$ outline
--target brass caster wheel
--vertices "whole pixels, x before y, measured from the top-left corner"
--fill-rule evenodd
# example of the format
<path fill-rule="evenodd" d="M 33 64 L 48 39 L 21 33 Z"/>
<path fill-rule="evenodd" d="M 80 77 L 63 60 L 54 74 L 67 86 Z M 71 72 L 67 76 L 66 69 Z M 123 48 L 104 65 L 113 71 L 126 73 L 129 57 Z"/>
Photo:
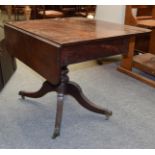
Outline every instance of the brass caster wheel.
<path fill-rule="evenodd" d="M 105 116 L 107 117 L 104 119 L 109 120 L 110 116 L 112 116 L 112 111 L 109 111 Z"/>
<path fill-rule="evenodd" d="M 52 138 L 52 139 L 56 139 L 59 135 L 60 137 L 60 129 L 59 128 L 55 128 Z"/>

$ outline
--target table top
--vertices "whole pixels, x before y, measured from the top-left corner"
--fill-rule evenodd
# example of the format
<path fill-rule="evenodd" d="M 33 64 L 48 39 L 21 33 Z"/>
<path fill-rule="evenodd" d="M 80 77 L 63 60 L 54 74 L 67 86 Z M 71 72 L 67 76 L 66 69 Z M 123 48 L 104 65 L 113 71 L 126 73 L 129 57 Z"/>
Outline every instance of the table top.
<path fill-rule="evenodd" d="M 30 35 L 34 35 L 54 43 L 56 43 L 60 45 L 77 43 L 96 40 L 103 40 L 109 38 L 124 36 L 139 34 L 150 32 L 151 31 L 147 29 L 130 26 L 117 24 L 114 23 L 97 20 L 82 18 L 57 18 L 59 19 L 54 19 L 34 20 L 26 21 L 14 22 L 10 22 L 6 24 L 8 26 L 23 32 L 29 33 Z"/>

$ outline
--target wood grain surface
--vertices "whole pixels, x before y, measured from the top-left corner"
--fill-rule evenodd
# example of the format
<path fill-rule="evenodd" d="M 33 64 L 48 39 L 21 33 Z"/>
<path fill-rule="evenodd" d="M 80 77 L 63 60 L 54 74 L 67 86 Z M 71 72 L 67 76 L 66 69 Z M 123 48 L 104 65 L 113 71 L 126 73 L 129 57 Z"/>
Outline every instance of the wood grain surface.
<path fill-rule="evenodd" d="M 35 20 L 19 22 L 11 22 L 7 24 L 15 28 L 23 30 L 38 36 L 46 39 L 53 42 L 63 45 L 63 44 L 76 43 L 85 41 L 89 41 L 101 39 L 105 39 L 113 37 L 117 37 L 130 35 L 135 34 L 140 34 L 145 32 L 149 32 L 151 30 L 124 25 L 122 25 L 114 23 L 106 22 L 98 20 L 94 20 L 82 18 L 62 18 L 58 19 Z"/>

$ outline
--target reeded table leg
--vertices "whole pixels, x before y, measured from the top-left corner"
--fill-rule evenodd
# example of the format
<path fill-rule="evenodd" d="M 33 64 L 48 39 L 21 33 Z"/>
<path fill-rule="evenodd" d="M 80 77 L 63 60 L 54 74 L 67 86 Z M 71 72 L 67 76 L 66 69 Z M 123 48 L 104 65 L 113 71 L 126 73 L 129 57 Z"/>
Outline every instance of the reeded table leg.
<path fill-rule="evenodd" d="M 67 75 L 68 71 L 68 70 L 65 66 L 65 69 L 64 67 L 61 73 L 61 80 L 60 84 L 57 88 L 57 108 L 55 122 L 55 127 L 54 132 L 52 138 L 54 139 L 58 136 L 60 135 L 60 131 L 62 118 L 63 110 L 63 105 L 64 97 L 66 89 L 66 84 L 68 81 L 69 80 Z"/>
<path fill-rule="evenodd" d="M 80 105 L 89 110 L 93 112 L 99 113 L 105 115 L 107 119 L 112 115 L 112 112 L 106 109 L 100 107 L 96 105 L 87 99 L 83 93 L 82 90 L 79 85 L 74 82 L 70 82 L 68 76 L 67 77 L 68 69 L 65 67 L 62 68 L 61 76 L 61 80 L 59 84 L 57 85 L 53 85 L 51 84 L 47 81 L 44 82 L 40 90 L 36 92 L 30 93 L 22 91 L 19 92 L 19 95 L 21 95 L 23 99 L 25 96 L 35 98 L 41 97 L 47 93 L 52 91 L 56 91 L 57 93 L 57 109 L 55 123 L 55 127 L 53 135 L 53 139 L 60 135 L 60 131 L 62 118 L 63 108 L 64 95 L 70 95 L 74 97 L 78 102 Z"/>
<path fill-rule="evenodd" d="M 61 122 L 62 118 L 63 110 L 63 106 L 64 94 L 60 93 L 58 93 L 57 96 L 57 109 L 55 123 L 55 127 L 54 132 L 52 138 L 55 139 L 56 137 L 60 135 Z"/>

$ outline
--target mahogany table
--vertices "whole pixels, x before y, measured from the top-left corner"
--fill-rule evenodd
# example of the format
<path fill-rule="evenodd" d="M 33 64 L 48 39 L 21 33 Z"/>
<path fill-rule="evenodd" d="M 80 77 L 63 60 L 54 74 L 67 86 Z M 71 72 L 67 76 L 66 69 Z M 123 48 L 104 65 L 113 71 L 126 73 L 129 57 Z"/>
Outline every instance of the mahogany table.
<path fill-rule="evenodd" d="M 99 58 L 112 55 L 119 54 L 127 55 L 130 47 L 130 40 L 137 35 L 149 32 L 146 29 L 138 28 L 130 26 L 126 26 L 102 21 L 89 19 L 75 18 L 66 18 L 64 19 L 54 19 L 38 20 L 18 22 L 12 22 L 5 24 L 6 47 L 11 54 L 15 57 L 19 59 L 34 70 L 44 77 L 46 80 L 39 91 L 30 93 L 30 92 L 19 91 L 19 96 L 20 94 L 24 100 L 25 95 L 27 97 L 37 98 L 42 96 L 49 92 L 53 91 L 57 91 L 57 111 L 56 115 L 55 128 L 53 138 L 59 137 L 62 116 L 64 95 L 70 95 L 74 97 L 78 102 L 81 105 L 85 108 L 93 112 L 99 113 L 105 115 L 107 118 L 112 115 L 112 112 L 106 109 L 100 107 L 96 105 L 87 99 L 84 95 L 79 85 L 74 82 L 70 81 L 67 75 L 68 71 L 67 66 L 71 64 Z"/>

